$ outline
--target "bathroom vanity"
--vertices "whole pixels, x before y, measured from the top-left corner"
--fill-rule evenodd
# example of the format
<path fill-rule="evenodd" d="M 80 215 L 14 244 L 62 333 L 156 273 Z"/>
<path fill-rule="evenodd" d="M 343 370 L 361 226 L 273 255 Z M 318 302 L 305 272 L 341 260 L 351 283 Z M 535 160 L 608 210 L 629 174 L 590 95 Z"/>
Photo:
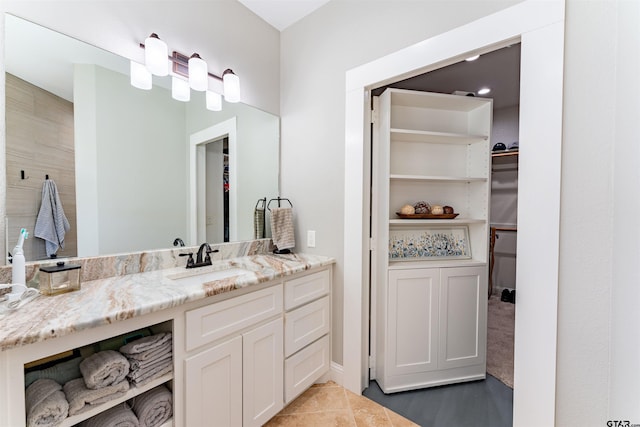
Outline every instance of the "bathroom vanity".
<path fill-rule="evenodd" d="M 161 384 L 165 384 L 173 393 L 173 419 L 164 425 L 183 426 L 260 426 L 330 370 L 330 297 L 333 258 L 320 256 L 259 254 L 216 261 L 212 266 L 189 270 L 176 267 L 110 277 L 83 283 L 81 291 L 50 297 L 42 296 L 13 312 L 0 314 L 3 327 L 0 333 L 0 425 L 25 426 L 25 365 L 67 351 L 100 344 L 148 327 L 154 332 L 173 332 L 173 371 L 139 388 L 132 387 L 126 395 L 66 419 L 61 426 L 71 426 Z"/>

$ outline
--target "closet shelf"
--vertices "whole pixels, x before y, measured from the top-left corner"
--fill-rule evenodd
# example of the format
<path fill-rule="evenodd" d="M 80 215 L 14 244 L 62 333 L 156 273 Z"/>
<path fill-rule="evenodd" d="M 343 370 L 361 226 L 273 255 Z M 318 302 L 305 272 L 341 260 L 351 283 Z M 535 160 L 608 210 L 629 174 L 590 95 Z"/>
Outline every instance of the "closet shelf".
<path fill-rule="evenodd" d="M 415 175 L 391 174 L 389 177 L 391 181 L 395 180 L 432 182 L 485 182 L 489 179 L 485 177 L 467 177 L 445 176 L 437 176 Z"/>
<path fill-rule="evenodd" d="M 483 224 L 487 221 L 483 219 L 463 218 L 458 218 L 454 219 L 389 219 L 389 226 L 401 226 L 424 225 L 450 225 L 454 224 L 458 225 L 467 224 Z"/>
<path fill-rule="evenodd" d="M 489 137 L 485 135 L 476 135 L 446 132 L 424 131 L 408 129 L 392 128 L 390 130 L 390 134 L 391 141 L 418 142 L 441 144 L 457 144 L 466 145 L 474 143 L 486 141 Z"/>
<path fill-rule="evenodd" d="M 101 413 L 108 409 L 128 400 L 145 392 L 152 389 L 157 386 L 165 383 L 173 379 L 173 374 L 171 373 L 155 379 L 140 387 L 134 387 L 130 388 L 125 395 L 110 401 L 106 402 L 79 414 L 67 418 L 60 423 L 57 427 L 71 427 L 85 420 Z M 172 425 L 170 424 L 162 424 L 165 425 Z"/>
<path fill-rule="evenodd" d="M 486 262 L 474 259 L 466 260 L 440 260 L 442 259 L 426 260 L 422 259 L 420 260 L 389 260 L 388 270 L 398 270 L 422 268 L 463 267 L 486 266 Z"/>
<path fill-rule="evenodd" d="M 492 152 L 491 155 L 492 158 L 518 156 L 519 152 L 517 151 L 501 151 L 499 152 Z"/>

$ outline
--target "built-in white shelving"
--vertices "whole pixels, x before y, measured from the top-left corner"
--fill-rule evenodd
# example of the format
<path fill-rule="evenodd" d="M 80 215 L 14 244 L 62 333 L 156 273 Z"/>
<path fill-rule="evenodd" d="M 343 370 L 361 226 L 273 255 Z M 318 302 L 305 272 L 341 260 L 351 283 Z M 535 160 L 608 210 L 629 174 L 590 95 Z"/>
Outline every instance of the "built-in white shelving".
<path fill-rule="evenodd" d="M 378 111 L 374 130 L 372 216 L 373 266 L 372 283 L 375 306 L 375 378 L 385 393 L 480 379 L 486 376 L 486 303 L 489 207 L 491 167 L 490 148 L 492 101 L 487 99 L 388 88 L 374 103 Z M 421 200 L 432 205 L 451 206 L 458 215 L 454 218 L 400 218 L 396 213 L 405 205 L 414 205 Z"/>
<path fill-rule="evenodd" d="M 104 403 L 79 414 L 67 418 L 57 426 L 62 427 L 71 427 L 106 410 L 135 397 L 160 385 L 168 382 L 173 379 L 173 374 L 168 374 L 152 380 L 148 383 L 140 387 L 131 387 L 123 396 Z M 173 425 L 172 421 L 168 421 L 167 424 L 163 424 L 163 426 L 168 425 L 168 426 Z"/>

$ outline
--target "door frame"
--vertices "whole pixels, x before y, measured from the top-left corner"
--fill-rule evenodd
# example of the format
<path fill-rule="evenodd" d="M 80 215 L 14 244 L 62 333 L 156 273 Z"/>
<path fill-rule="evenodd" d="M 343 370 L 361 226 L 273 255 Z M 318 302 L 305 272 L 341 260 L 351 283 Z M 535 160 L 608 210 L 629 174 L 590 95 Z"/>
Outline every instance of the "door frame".
<path fill-rule="evenodd" d="M 553 425 L 555 420 L 556 368 L 561 166 L 564 33 L 565 0 L 534 1 L 528 0 L 516 5 L 347 71 L 346 78 L 345 135 L 344 248 L 343 381 L 345 387 L 359 394 L 368 383 L 369 315 L 369 281 L 370 129 L 370 89 L 450 65 L 472 55 L 486 53 L 516 42 L 521 42 L 521 73 L 520 140 L 517 265 L 518 301 L 515 326 L 514 425 Z M 535 215 L 540 206 L 545 206 L 545 215 Z"/>
<path fill-rule="evenodd" d="M 229 163 L 229 235 L 230 241 L 237 241 L 237 177 L 236 173 L 237 151 L 237 121 L 235 116 L 217 124 L 194 133 L 190 135 L 188 159 L 189 159 L 189 203 L 188 207 L 189 233 L 189 246 L 198 245 L 206 241 L 206 197 L 204 184 L 206 177 L 206 144 L 228 137 Z"/>

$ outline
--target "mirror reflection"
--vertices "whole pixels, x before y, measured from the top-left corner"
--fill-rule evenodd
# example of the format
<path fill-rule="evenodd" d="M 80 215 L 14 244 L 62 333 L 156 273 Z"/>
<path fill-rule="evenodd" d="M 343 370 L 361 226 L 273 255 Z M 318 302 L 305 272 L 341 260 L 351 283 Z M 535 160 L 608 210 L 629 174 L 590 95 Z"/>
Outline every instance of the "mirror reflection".
<path fill-rule="evenodd" d="M 27 261 L 46 258 L 45 241 L 33 235 L 47 177 L 56 184 L 57 193 L 70 227 L 64 238 L 66 247 L 57 251 L 58 256 L 90 256 L 170 247 L 178 237 L 188 245 L 255 239 L 254 211 L 259 199 L 278 195 L 279 155 L 279 121 L 277 117 L 247 105 L 223 103 L 222 112 L 212 112 L 205 108 L 204 92 L 192 92 L 190 102 L 178 102 L 171 97 L 170 76 L 154 79 L 154 89 L 145 92 L 129 85 L 129 60 L 10 15 L 6 15 L 6 163 L 7 182 L 5 243 L 10 253 L 23 227 L 31 233 L 23 246 Z"/>

